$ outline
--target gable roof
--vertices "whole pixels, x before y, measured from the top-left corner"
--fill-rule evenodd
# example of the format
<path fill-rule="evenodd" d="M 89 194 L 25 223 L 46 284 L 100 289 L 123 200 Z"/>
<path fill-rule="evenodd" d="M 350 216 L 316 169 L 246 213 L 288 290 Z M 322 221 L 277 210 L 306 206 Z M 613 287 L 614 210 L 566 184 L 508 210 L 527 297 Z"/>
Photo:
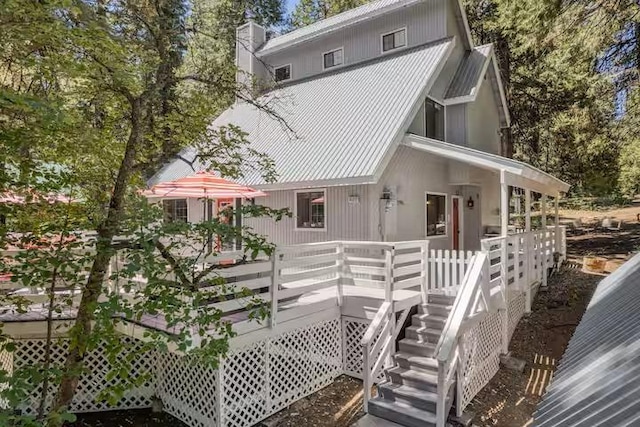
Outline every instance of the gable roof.
<path fill-rule="evenodd" d="M 640 426 L 640 328 L 640 254 L 638 254 L 600 282 L 563 356 L 552 382 L 534 414 L 534 425 L 542 427 L 603 426 Z"/>
<path fill-rule="evenodd" d="M 274 162 L 278 176 L 278 183 L 267 185 L 257 171 L 247 171 L 243 183 L 264 189 L 357 183 L 373 183 L 377 181 L 394 150 L 400 142 L 455 44 L 453 39 L 446 39 L 380 57 L 367 62 L 326 73 L 279 88 L 258 99 L 258 104 L 266 104 L 290 127 L 294 134 L 270 114 L 246 102 L 240 102 L 223 112 L 211 125 L 215 128 L 231 124 L 239 126 L 247 135 L 253 149 L 266 154 Z M 177 159 L 160 170 L 150 181 L 151 185 L 191 174 L 193 170 L 187 162 Z M 182 151 L 181 156 L 190 162 L 197 156 L 193 148 Z M 194 169 L 203 168 L 203 164 L 197 164 Z"/>
<path fill-rule="evenodd" d="M 500 115 L 502 121 L 508 126 L 510 126 L 510 115 L 497 61 L 493 44 L 488 44 L 481 46 L 475 47 L 465 54 L 465 56 L 458 67 L 454 76 L 446 92 L 444 101 L 445 105 L 451 105 L 472 102 L 476 99 L 485 76 L 489 72 L 496 100 L 501 104 Z"/>

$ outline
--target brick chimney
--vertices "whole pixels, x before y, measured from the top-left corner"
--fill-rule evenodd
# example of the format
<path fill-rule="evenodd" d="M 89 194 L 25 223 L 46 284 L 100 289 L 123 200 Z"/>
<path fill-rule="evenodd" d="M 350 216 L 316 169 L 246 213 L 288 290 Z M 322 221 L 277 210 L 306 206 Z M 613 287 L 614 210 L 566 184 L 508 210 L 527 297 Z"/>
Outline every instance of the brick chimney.
<path fill-rule="evenodd" d="M 253 88 L 252 82 L 264 79 L 267 75 L 266 69 L 260 60 L 255 57 L 254 53 L 266 40 L 266 29 L 250 19 L 247 23 L 237 28 L 236 33 L 236 81 L 250 88 Z"/>

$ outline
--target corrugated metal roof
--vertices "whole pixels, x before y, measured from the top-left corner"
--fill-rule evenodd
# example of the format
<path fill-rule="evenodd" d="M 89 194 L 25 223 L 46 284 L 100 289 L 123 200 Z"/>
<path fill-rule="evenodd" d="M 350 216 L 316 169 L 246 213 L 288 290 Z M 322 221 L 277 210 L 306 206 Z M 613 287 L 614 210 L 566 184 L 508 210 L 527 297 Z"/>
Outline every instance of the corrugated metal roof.
<path fill-rule="evenodd" d="M 298 43 L 344 26 L 371 19 L 393 10 L 421 2 L 425 0 L 376 0 L 358 7 L 319 21 L 288 33 L 273 38 L 267 41 L 257 53 L 259 55 L 270 53 L 275 51 L 283 47 Z"/>
<path fill-rule="evenodd" d="M 542 427 L 603 426 L 640 426 L 640 253 L 600 282 L 591 301 L 566 350 L 552 383 L 534 415 L 535 425 Z"/>
<path fill-rule="evenodd" d="M 491 44 L 480 46 L 475 48 L 466 54 L 465 58 L 461 62 L 449 86 L 445 95 L 445 99 L 450 99 L 464 97 L 472 97 L 477 93 L 483 75 L 487 68 L 491 55 L 493 49 Z"/>
<path fill-rule="evenodd" d="M 235 105 L 227 110 L 212 123 L 213 128 L 234 123 L 246 132 L 252 148 L 266 154 L 274 161 L 278 175 L 278 187 L 282 188 L 285 183 L 336 184 L 375 182 L 375 175 L 395 142 L 406 129 L 421 100 L 435 80 L 435 76 L 451 50 L 454 40 L 448 39 L 382 57 L 369 62 L 323 74 L 312 79 L 300 81 L 273 91 L 257 100 L 261 104 L 267 103 L 293 131 L 294 135 L 278 120 L 266 112 L 244 102 Z M 193 173 L 193 169 L 180 158 L 164 167 L 149 184 L 171 180 Z M 265 184 L 258 173 L 249 171 L 242 182 L 249 185 Z M 192 148 L 181 153 L 183 158 L 192 161 L 196 154 Z"/>

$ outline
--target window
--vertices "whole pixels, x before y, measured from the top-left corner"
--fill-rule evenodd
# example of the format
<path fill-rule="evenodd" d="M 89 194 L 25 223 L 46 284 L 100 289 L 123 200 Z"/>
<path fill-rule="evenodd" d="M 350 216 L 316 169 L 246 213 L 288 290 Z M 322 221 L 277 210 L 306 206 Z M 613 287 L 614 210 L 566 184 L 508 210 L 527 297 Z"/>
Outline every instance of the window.
<path fill-rule="evenodd" d="M 402 47 L 406 45 L 406 29 L 400 29 L 387 34 L 382 35 L 382 51 L 385 52 Z"/>
<path fill-rule="evenodd" d="M 323 68 L 326 69 L 341 65 L 343 64 L 343 50 L 344 49 L 340 48 L 323 54 Z"/>
<path fill-rule="evenodd" d="M 445 107 L 429 99 L 427 99 L 425 103 L 425 111 L 426 137 L 444 141 L 444 128 L 445 124 L 444 111 Z"/>
<path fill-rule="evenodd" d="M 187 199 L 175 199 L 173 200 L 163 200 L 164 221 L 169 223 L 176 222 L 187 222 Z"/>
<path fill-rule="evenodd" d="M 426 236 L 443 236 L 447 234 L 447 228 L 446 219 L 447 215 L 446 202 L 446 195 L 426 193 Z"/>
<path fill-rule="evenodd" d="M 275 68 L 275 81 L 277 82 L 286 81 L 291 79 L 291 66 L 290 64 L 278 67 Z"/>
<path fill-rule="evenodd" d="M 296 192 L 296 228 L 303 229 L 325 229 L 325 190 L 320 191 L 302 192 Z"/>

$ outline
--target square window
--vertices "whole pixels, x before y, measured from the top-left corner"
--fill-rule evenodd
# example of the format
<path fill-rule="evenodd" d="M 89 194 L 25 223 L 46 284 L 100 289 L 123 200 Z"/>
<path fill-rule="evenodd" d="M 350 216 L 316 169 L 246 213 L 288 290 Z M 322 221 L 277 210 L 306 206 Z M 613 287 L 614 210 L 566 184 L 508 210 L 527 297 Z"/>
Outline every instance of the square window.
<path fill-rule="evenodd" d="M 325 69 L 340 65 L 342 65 L 343 61 L 343 49 L 338 49 L 333 51 L 325 53 L 323 56 L 324 67 Z"/>
<path fill-rule="evenodd" d="M 446 196 L 444 195 L 432 194 L 426 193 L 426 207 L 425 211 L 426 215 L 426 236 L 443 236 L 447 234 L 447 226 L 446 219 L 447 221 Z"/>
<path fill-rule="evenodd" d="M 173 200 L 163 200 L 164 221 L 167 223 L 180 222 L 186 223 L 188 221 L 187 216 L 187 199 L 175 199 Z"/>
<path fill-rule="evenodd" d="M 383 52 L 384 52 L 402 47 L 406 45 L 406 29 L 400 29 L 382 36 L 382 48 Z"/>
<path fill-rule="evenodd" d="M 325 191 L 312 191 L 310 192 L 296 192 L 296 227 L 300 229 L 325 229 Z"/>
<path fill-rule="evenodd" d="M 287 65 L 276 68 L 274 73 L 275 77 L 275 81 L 277 82 L 290 80 L 291 78 L 291 65 Z"/>

